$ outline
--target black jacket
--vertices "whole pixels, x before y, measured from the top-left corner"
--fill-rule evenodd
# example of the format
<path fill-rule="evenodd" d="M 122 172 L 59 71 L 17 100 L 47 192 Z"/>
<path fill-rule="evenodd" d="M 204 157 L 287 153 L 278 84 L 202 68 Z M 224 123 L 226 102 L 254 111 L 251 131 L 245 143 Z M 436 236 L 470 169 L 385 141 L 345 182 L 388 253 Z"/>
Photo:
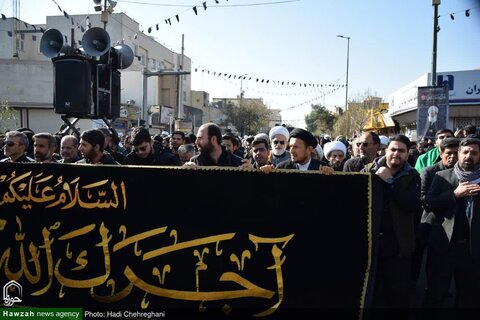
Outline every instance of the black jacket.
<path fill-rule="evenodd" d="M 134 150 L 125 157 L 124 164 L 129 165 L 145 165 L 168 166 L 180 166 L 181 164 L 179 158 L 172 153 L 159 150 L 156 148 L 154 148 L 154 152 L 150 154 L 150 155 L 143 159 L 138 157 Z"/>
<path fill-rule="evenodd" d="M 241 165 L 243 159 L 233 154 L 228 151 L 222 146 L 222 153 L 217 163 L 214 162 L 209 155 L 200 154 L 193 157 L 189 160 L 200 166 L 214 166 L 237 167 Z"/>
<path fill-rule="evenodd" d="M 297 164 L 290 159 L 279 163 L 276 168 L 281 169 L 298 169 Z M 315 170 L 319 171 L 320 165 L 325 166 L 329 166 L 328 163 L 322 162 L 318 161 L 320 160 L 314 159 L 312 158 L 307 170 Z"/>
<path fill-rule="evenodd" d="M 430 241 L 430 246 L 439 252 L 447 252 L 450 242 L 463 240 L 466 237 L 469 243 L 472 257 L 478 262 L 480 262 L 480 195 L 473 196 L 473 213 L 470 227 L 466 215 L 467 197 L 455 199 L 454 190 L 458 187 L 459 183 L 453 168 L 436 173 L 431 186 L 425 198 L 426 203 L 433 212 L 435 216 L 432 227 Z"/>

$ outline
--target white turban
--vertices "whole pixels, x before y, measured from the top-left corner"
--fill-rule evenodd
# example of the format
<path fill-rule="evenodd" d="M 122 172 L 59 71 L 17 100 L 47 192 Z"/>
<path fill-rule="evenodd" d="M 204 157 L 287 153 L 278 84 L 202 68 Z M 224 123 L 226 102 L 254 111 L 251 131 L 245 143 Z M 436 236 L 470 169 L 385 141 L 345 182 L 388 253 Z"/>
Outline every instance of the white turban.
<path fill-rule="evenodd" d="M 287 142 L 288 141 L 290 136 L 288 129 L 282 126 L 275 126 L 270 130 L 269 135 L 270 140 L 271 140 L 278 134 L 280 134 L 286 137 Z"/>
<path fill-rule="evenodd" d="M 315 146 L 315 150 L 318 155 L 318 159 L 321 160 L 323 159 L 324 153 L 324 152 L 320 144 L 317 144 L 316 148 Z"/>
<path fill-rule="evenodd" d="M 346 147 L 342 142 L 338 141 L 333 141 L 325 144 L 324 147 L 325 157 L 328 159 L 329 154 L 333 151 L 339 151 L 343 152 L 344 156 L 346 155 L 347 149 L 346 151 Z"/>
<path fill-rule="evenodd" d="M 386 136 L 382 135 L 378 137 L 380 138 L 380 144 L 383 145 L 388 146 L 389 142 L 389 138 Z"/>

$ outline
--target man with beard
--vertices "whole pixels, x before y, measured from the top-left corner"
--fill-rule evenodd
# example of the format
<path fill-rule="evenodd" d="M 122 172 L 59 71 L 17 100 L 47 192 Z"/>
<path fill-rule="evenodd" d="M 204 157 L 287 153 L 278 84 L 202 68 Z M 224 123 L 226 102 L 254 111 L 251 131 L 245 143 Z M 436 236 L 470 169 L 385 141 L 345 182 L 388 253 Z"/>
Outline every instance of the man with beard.
<path fill-rule="evenodd" d="M 133 149 L 125 158 L 124 164 L 131 165 L 146 165 L 169 166 L 177 166 L 181 165 L 180 160 L 177 156 L 169 152 L 164 152 L 160 149 L 156 148 L 148 130 L 148 129 L 141 127 L 135 127 L 131 134 Z"/>
<path fill-rule="evenodd" d="M 197 134 L 196 145 L 199 151 L 199 154 L 195 156 L 188 162 L 183 165 L 192 167 L 201 166 L 216 166 L 237 167 L 241 166 L 244 162 L 248 162 L 248 159 L 242 159 L 226 150 L 226 148 L 221 145 L 222 141 L 221 129 L 214 123 L 207 123 L 200 126 Z"/>
<path fill-rule="evenodd" d="M 26 155 L 27 150 L 29 146 L 29 140 L 26 134 L 22 132 L 16 131 L 10 131 L 5 134 L 4 149 L 4 153 L 5 157 L 0 162 L 34 162 L 34 160 Z"/>
<path fill-rule="evenodd" d="M 178 151 L 179 147 L 185 143 L 185 133 L 181 131 L 174 131 L 171 135 L 170 142 L 170 146 L 173 154 L 179 158 L 178 153 Z"/>
<path fill-rule="evenodd" d="M 285 161 L 290 159 L 290 153 L 286 150 L 287 148 L 288 141 L 290 137 L 289 131 L 285 127 L 281 126 L 275 126 L 270 130 L 269 135 L 270 140 L 272 148 L 272 154 L 271 161 L 274 166 L 278 165 L 280 162 Z"/>
<path fill-rule="evenodd" d="M 455 281 L 456 291 L 455 308 L 477 308 L 480 295 L 480 190 L 480 172 L 479 168 L 480 156 L 480 140 L 473 138 L 465 138 L 459 144 L 458 161 L 454 167 L 443 171 L 437 172 L 425 199 L 426 203 L 435 215 L 431 231 L 429 245 L 429 258 L 427 266 L 428 276 L 427 280 L 428 286 L 424 302 L 424 307 L 435 308 L 443 307 L 448 291 L 452 277 Z"/>
<path fill-rule="evenodd" d="M 325 158 L 329 161 L 329 165 L 336 171 L 343 171 L 343 168 L 345 160 L 347 150 L 345 144 L 340 141 L 332 141 L 334 142 L 329 142 L 324 145 L 324 152 Z"/>
<path fill-rule="evenodd" d="M 453 137 L 454 133 L 449 129 L 439 129 L 435 134 L 435 146 L 431 149 L 418 157 L 415 164 L 415 169 L 420 173 L 425 167 L 430 166 L 436 163 L 440 160 L 439 155 L 439 147 L 442 140 L 449 137 Z"/>
<path fill-rule="evenodd" d="M 378 135 L 374 132 L 363 132 L 356 142 L 357 149 L 358 147 L 359 156 L 350 159 L 345 162 L 343 170 L 345 172 L 360 172 L 367 164 L 372 163 L 377 156 L 377 154 L 380 144 L 380 139 Z"/>
<path fill-rule="evenodd" d="M 281 162 L 277 166 L 277 168 L 282 169 L 314 170 L 320 170 L 322 163 L 321 161 L 312 158 L 311 155 L 312 151 L 317 147 L 318 142 L 316 138 L 309 132 L 303 129 L 299 128 L 295 128 L 290 134 L 289 142 L 290 152 L 291 159 Z"/>
<path fill-rule="evenodd" d="M 80 158 L 78 152 L 79 143 L 78 138 L 72 135 L 67 135 L 62 137 L 60 144 L 61 146 L 60 150 L 60 154 L 62 158 L 59 162 L 62 163 L 74 163 L 81 159 Z"/>
<path fill-rule="evenodd" d="M 391 139 L 386 151 L 386 155 L 365 166 L 364 171 L 374 173 L 382 182 L 384 207 L 377 218 L 380 222 L 379 233 L 379 251 L 377 265 L 377 273 L 375 281 L 375 296 L 373 300 L 373 307 L 381 307 L 405 309 L 409 307 L 412 261 L 412 257 L 415 247 L 414 220 L 415 214 L 420 207 L 420 178 L 418 172 L 407 162 L 409 153 L 410 141 L 406 136 L 398 135 Z"/>
<path fill-rule="evenodd" d="M 38 133 L 33 136 L 34 146 L 34 156 L 36 162 L 45 163 L 56 163 L 55 159 L 53 158 L 57 145 L 56 138 L 52 134 L 48 133 Z"/>
<path fill-rule="evenodd" d="M 119 163 L 115 161 L 113 157 L 108 153 L 104 153 L 105 137 L 101 130 L 95 129 L 91 129 L 83 132 L 80 137 L 79 150 L 84 158 L 75 163 L 90 164 L 103 164 L 118 165 Z"/>
<path fill-rule="evenodd" d="M 459 139 L 450 137 L 443 139 L 440 145 L 440 161 L 433 165 L 424 168 L 421 173 L 421 200 L 423 204 L 423 210 L 421 218 L 420 217 L 416 218 L 416 225 L 418 224 L 418 220 L 420 220 L 417 231 L 417 243 L 414 258 L 413 279 L 417 279 L 419 275 L 420 270 L 423 257 L 423 253 L 428 241 L 432 222 L 435 216 L 431 210 L 425 202 L 425 199 L 434 177 L 437 172 L 448 169 L 453 167 L 458 160 L 458 150 L 460 141 Z"/>

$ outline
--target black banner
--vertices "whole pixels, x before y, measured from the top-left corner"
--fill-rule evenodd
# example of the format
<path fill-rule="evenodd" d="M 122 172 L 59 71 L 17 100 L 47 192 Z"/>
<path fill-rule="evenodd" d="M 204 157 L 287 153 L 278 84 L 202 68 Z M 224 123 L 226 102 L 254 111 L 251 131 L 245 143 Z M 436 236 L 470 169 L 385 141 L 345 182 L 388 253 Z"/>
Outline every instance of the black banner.
<path fill-rule="evenodd" d="M 64 307 L 81 307 L 85 310 L 129 310 L 133 312 L 162 312 L 167 319 L 187 312 L 194 315 L 230 319 L 236 316 L 249 317 L 279 318 L 290 313 L 313 312 L 326 308 L 348 310 L 354 319 L 362 318 L 361 309 L 369 306 L 369 286 L 372 281 L 372 182 L 369 174 L 347 174 L 327 176 L 314 172 L 280 171 L 269 174 L 225 168 L 202 169 L 44 164 L 15 164 L 1 163 L 0 171 L 0 287 L 13 280 L 23 288 L 21 302 L 13 303 L 14 292 L 10 296 L 13 306 Z"/>

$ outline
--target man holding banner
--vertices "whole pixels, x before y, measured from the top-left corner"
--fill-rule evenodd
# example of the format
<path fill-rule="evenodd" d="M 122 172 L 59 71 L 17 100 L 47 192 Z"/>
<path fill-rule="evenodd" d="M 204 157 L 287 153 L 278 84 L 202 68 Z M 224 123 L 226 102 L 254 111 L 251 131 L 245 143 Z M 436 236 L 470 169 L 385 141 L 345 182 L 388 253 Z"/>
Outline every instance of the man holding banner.
<path fill-rule="evenodd" d="M 383 181 L 384 197 L 384 209 L 380 216 L 379 249 L 375 287 L 374 307 L 408 308 L 410 301 L 409 292 L 411 281 L 412 256 L 415 248 L 414 219 L 415 214 L 420 207 L 420 177 L 417 171 L 407 163 L 411 141 L 405 136 L 397 135 L 390 140 L 385 156 L 377 159 L 372 163 L 367 165 L 364 170 L 373 173 Z"/>

